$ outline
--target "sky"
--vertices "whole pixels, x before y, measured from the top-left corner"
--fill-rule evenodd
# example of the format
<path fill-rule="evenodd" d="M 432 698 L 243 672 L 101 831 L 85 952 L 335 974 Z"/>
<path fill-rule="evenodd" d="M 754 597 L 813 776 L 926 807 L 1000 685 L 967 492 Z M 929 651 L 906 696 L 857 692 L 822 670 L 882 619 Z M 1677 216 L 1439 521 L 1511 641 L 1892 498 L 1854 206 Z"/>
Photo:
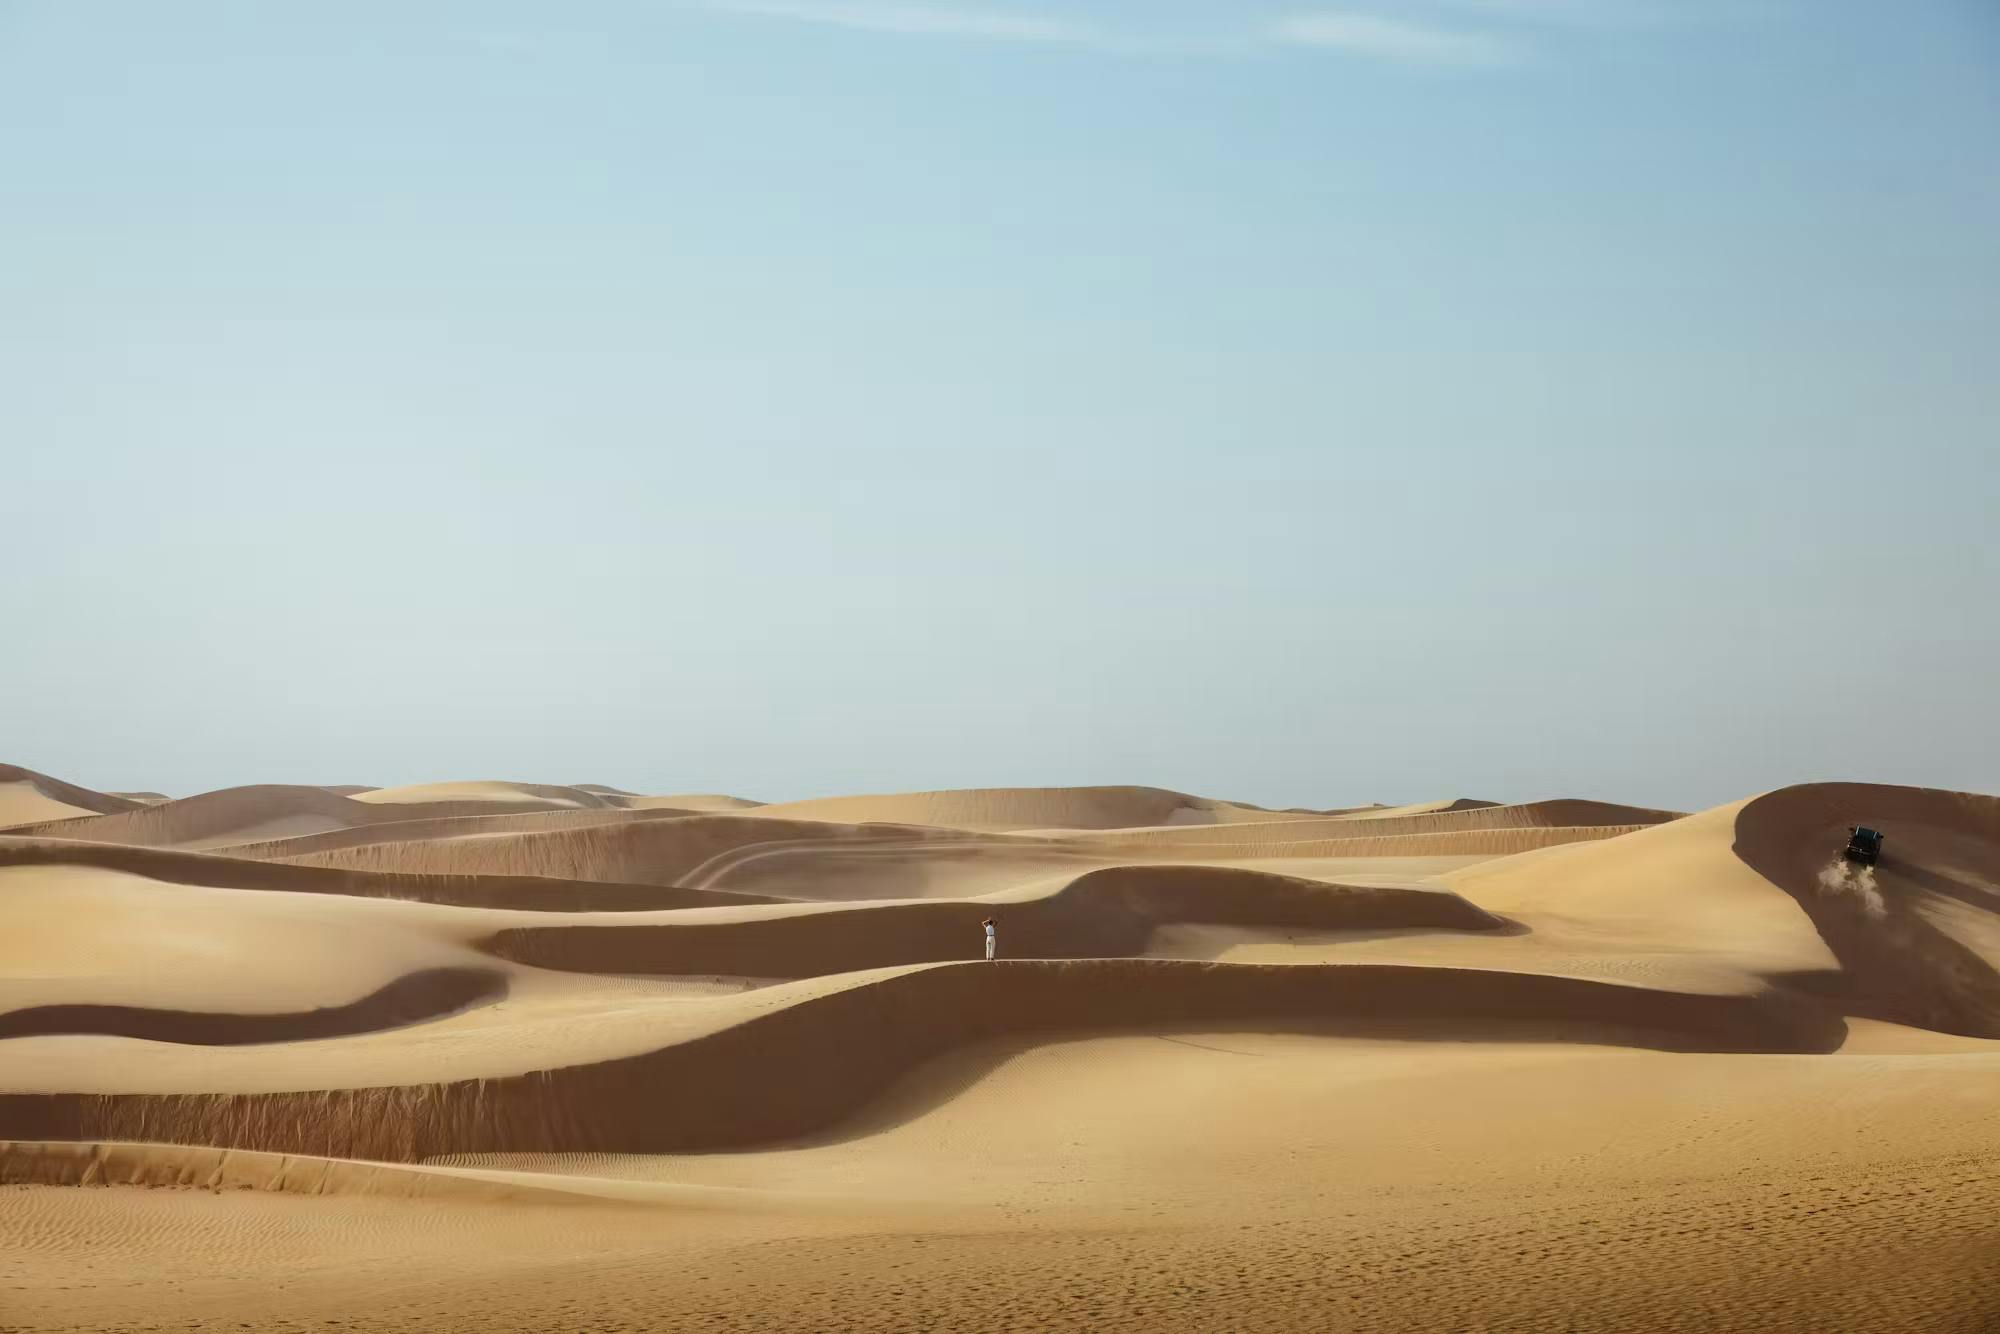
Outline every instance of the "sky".
<path fill-rule="evenodd" d="M 1985 0 L 1102 0 L 611 0 L 297 4 L 0 0 L 0 759 L 108 790 L 500 778 L 764 798 L 971 786 L 1139 783 L 1284 806 L 1583 795 L 1694 810 L 1793 782 L 1840 778 L 2000 792 L 2000 8 Z"/>

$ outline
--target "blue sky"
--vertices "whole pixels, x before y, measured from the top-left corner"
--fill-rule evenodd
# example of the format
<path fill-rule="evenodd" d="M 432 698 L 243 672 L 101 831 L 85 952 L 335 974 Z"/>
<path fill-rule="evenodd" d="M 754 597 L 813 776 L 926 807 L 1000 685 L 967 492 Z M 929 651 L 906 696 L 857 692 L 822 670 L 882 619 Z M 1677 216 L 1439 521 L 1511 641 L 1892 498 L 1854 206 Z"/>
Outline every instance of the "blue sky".
<path fill-rule="evenodd" d="M 1793 781 L 1839 777 L 2000 790 L 2000 11 L 1980 1 L 1410 0 L 1323 6 L 1184 0 L 1058 5 L 901 0 L 171 6 L 0 1 L 0 707 L 0 757 L 111 789 L 504 777 L 765 796 L 1014 783 L 1146 782 L 1283 805 L 1582 794 L 1692 808 Z"/>

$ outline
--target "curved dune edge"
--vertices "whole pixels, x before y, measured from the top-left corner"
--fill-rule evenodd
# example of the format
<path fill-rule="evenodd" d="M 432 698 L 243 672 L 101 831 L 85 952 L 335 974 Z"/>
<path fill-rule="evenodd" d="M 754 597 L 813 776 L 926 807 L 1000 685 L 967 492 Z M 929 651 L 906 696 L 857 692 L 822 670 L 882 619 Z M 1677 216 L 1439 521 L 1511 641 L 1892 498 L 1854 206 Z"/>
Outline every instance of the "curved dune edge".
<path fill-rule="evenodd" d="M 1444 810 L 1409 813 L 1394 810 L 1377 816 L 1364 813 L 1322 817 L 1299 817 L 1282 822 L 1220 826 L 1182 826 L 1105 832 L 1070 836 L 1099 842 L 1142 844 L 1221 843 L 1241 840 L 1297 842 L 1320 839 L 1471 833 L 1477 831 L 1607 827 L 1632 828 L 1670 822 L 1684 817 L 1682 813 L 1581 799 L 1556 799 L 1513 805 L 1462 806 Z"/>
<path fill-rule="evenodd" d="M 480 942 L 480 949 L 514 962 L 562 971 L 802 977 L 977 957 L 982 917 L 998 916 L 1004 952 L 1030 959 L 1124 958 L 1142 954 L 1155 928 L 1168 923 L 1285 927 L 1322 931 L 1409 928 L 1493 931 L 1509 924 L 1450 891 L 1339 885 L 1250 870 L 1198 866 L 1146 866 L 1090 870 L 1042 897 L 1002 901 L 952 900 L 852 905 L 715 922 L 508 928 Z"/>
<path fill-rule="evenodd" d="M 782 1207 L 792 1212 L 817 1202 L 809 1198 L 729 1187 L 600 1179 L 423 1164 L 387 1163 L 181 1144 L 0 1140 L 0 1186 L 135 1187 L 462 1202 L 600 1205 L 608 1201 L 631 1201 L 709 1211 Z"/>
<path fill-rule="evenodd" d="M 1828 1052 L 1846 1036 L 1839 1017 L 1816 1003 L 1778 991 L 1704 995 L 1537 974 L 1396 965 L 1241 965 L 1152 960 L 1087 960 L 933 965 L 886 972 L 773 1010 L 726 1029 L 636 1057 L 509 1077 L 438 1084 L 256 1095 L 0 1094 L 0 1134 L 14 1139 L 154 1141 L 405 1162 L 451 1153 L 698 1152 L 792 1139 L 835 1126 L 923 1061 L 965 1044 L 994 1037 L 1228 1022 L 1309 1023 L 1318 1031 L 1396 1031 L 1399 1038 L 1575 1040 L 1675 1051 Z"/>
<path fill-rule="evenodd" d="M 1286 824 L 1210 826 L 1190 830 L 1198 840 L 1166 839 L 1157 841 L 1121 834 L 1050 838 L 1018 834 L 977 834 L 881 825 L 821 826 L 824 830 L 853 830 L 855 835 L 840 843 L 823 835 L 741 842 L 678 872 L 677 883 L 705 889 L 725 889 L 741 868 L 755 864 L 762 873 L 791 858 L 836 859 L 852 855 L 925 850 L 1019 852 L 1032 850 L 1063 857 L 1122 863 L 1155 858 L 1162 862 L 1329 858 L 1415 857 L 1499 857 L 1566 844 L 1612 839 L 1653 825 L 1616 825 L 1451 831 L 1380 836 L 1343 832 L 1366 827 L 1359 822 L 1340 824 L 1340 836 L 1293 840 Z"/>
<path fill-rule="evenodd" d="M 446 967 L 410 973 L 349 1004 L 292 1012 L 265 1014 L 165 1010 L 134 1006 L 72 1003 L 30 1007 L 0 1014 L 0 1040 L 36 1036 L 90 1034 L 187 1045 L 218 1046 L 289 1042 L 344 1036 L 401 1027 L 441 1018 L 506 995 L 507 975 L 496 969 Z"/>
<path fill-rule="evenodd" d="M 0 1140 L 0 1186 L 115 1187 L 277 1193 L 294 1195 L 501 1204 L 568 1205 L 642 1204 L 650 1210 L 665 1206 L 684 1212 L 724 1213 L 841 1211 L 844 1201 L 838 1196 L 734 1186 L 662 1182 L 444 1164 L 392 1163 L 167 1143 Z"/>
<path fill-rule="evenodd" d="M 1352 833 L 1296 839 L 1287 825 L 1221 827 L 1200 832 L 1212 835 L 1206 839 L 1154 838 L 1147 834 L 1101 836 L 1064 840 L 1062 846 L 1123 854 L 1156 846 L 1163 855 L 1204 857 L 1218 859 L 1334 857 L 1371 857 L 1502 856 L 1563 844 L 1610 839 L 1656 826 L 1645 824 L 1515 827 L 1384 834 Z M 1342 830 L 1366 830 L 1366 822 L 1341 822 Z"/>
<path fill-rule="evenodd" d="M 379 844 L 411 843 L 515 833 L 538 833 L 631 822 L 676 819 L 699 813 L 688 809 L 661 807 L 656 808 L 555 810 L 473 815 L 439 816 L 375 823 L 251 843 L 225 844 L 206 849 L 210 853 L 248 859 L 295 859 L 321 853 Z"/>
<path fill-rule="evenodd" d="M 845 850 L 934 847 L 1020 849 L 1039 848 L 1124 860 L 1149 851 L 1174 860 L 1271 857 L 1500 856 L 1557 844 L 1610 838 L 1650 826 L 1633 824 L 1516 827 L 1375 834 L 1361 821 L 1311 827 L 1338 832 L 1306 839 L 1291 838 L 1287 823 L 1202 826 L 1189 831 L 1196 838 L 1151 840 L 1143 835 L 1085 835 L 1069 838 L 977 832 L 919 825 L 819 823 L 754 814 L 601 821 L 582 828 L 543 829 L 452 840 L 377 841 L 294 854 L 267 844 L 255 850 L 259 857 L 283 857 L 283 863 L 399 876 L 486 875 L 726 889 L 725 879 L 738 864 L 794 855 L 841 855 Z"/>
<path fill-rule="evenodd" d="M 845 796 L 817 796 L 801 802 L 777 802 L 761 809 L 776 818 L 845 824 L 912 824 L 995 833 L 1019 830 L 1118 830 L 1163 824 L 1210 827 L 1216 824 L 1269 824 L 1409 808 L 1346 806 L 1332 810 L 1306 810 L 1294 806 L 1282 810 L 1145 786 L 1095 786 L 1091 788 L 948 788 L 934 792 L 883 792 Z M 1454 802 L 1429 802 L 1421 808 L 1484 804 L 1461 799 Z"/>
<path fill-rule="evenodd" d="M 1817 783 L 1781 789 L 1750 800 L 1736 815 L 1734 852 L 1743 862 L 1796 899 L 1839 962 L 1838 997 L 1855 1014 L 1968 1037 L 2000 1038 L 2000 958 L 1984 954 L 1938 927 L 1930 912 L 1944 904 L 2000 929 L 2000 798 L 1932 789 L 1849 783 Z M 1867 870 L 1845 866 L 1838 856 L 1854 823 L 1880 828 L 1887 835 L 1880 864 Z"/>
<path fill-rule="evenodd" d="M 258 861 L 198 852 L 0 835 L 0 867 L 48 865 L 86 866 L 128 873 L 157 881 L 229 889 L 264 890 L 406 900 L 452 906 L 555 912 L 649 911 L 776 902 L 765 896 L 670 886 L 513 875 L 393 873 L 285 862 Z"/>
<path fill-rule="evenodd" d="M 1103 829 L 1166 824 L 1182 821 L 1210 824 L 1240 821 L 1282 821 L 1317 816 L 1318 812 L 1280 811 L 1164 789 L 1140 786 L 965 789 L 824 797 L 764 806 L 758 813 L 778 818 L 837 823 L 896 823 L 994 832 L 1031 829 Z"/>
<path fill-rule="evenodd" d="M 575 1198 L 556 1188 L 512 1185 L 414 1165 L 377 1163 L 176 1144 L 0 1140 L 0 1185 L 125 1186 L 257 1191 L 305 1195 L 340 1195 L 419 1199 L 453 1199 L 492 1202 L 532 1199 L 559 1202 Z"/>

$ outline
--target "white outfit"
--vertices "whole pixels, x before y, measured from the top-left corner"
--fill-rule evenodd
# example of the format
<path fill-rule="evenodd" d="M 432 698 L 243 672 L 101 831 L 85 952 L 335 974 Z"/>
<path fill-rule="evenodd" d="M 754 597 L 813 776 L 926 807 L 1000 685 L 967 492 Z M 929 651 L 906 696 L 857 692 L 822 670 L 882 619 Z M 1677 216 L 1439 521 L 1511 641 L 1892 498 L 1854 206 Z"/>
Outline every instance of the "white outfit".
<path fill-rule="evenodd" d="M 996 948 L 996 938 L 995 927 L 988 924 L 985 928 L 985 957 L 987 961 L 994 961 Z"/>

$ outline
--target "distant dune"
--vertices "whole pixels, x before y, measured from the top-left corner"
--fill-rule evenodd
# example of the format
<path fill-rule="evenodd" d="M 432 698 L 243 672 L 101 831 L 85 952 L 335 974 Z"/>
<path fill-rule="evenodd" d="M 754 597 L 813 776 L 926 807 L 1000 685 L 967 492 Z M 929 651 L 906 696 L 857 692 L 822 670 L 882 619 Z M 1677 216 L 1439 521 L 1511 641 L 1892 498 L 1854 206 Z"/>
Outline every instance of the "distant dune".
<path fill-rule="evenodd" d="M 140 797 L 154 794 L 124 795 L 92 791 L 19 766 L 0 764 L 0 828 L 135 809 L 144 804 Z"/>
<path fill-rule="evenodd" d="M 1105 829 L 1174 824 L 1200 824 L 1308 818 L 1314 813 L 1273 811 L 1155 788 L 1135 787 L 1098 787 L 1090 788 L 1008 788 L 824 798 L 765 806 L 758 813 L 781 818 L 850 824 L 869 823 L 915 824 L 988 831 L 1058 828 L 1069 829 Z"/>
<path fill-rule="evenodd" d="M 480 802 L 545 809 L 563 807 L 599 808 L 616 804 L 604 794 L 584 788 L 497 781 L 432 783 L 390 788 L 367 789 L 352 794 L 354 800 L 371 804 L 436 804 Z"/>

